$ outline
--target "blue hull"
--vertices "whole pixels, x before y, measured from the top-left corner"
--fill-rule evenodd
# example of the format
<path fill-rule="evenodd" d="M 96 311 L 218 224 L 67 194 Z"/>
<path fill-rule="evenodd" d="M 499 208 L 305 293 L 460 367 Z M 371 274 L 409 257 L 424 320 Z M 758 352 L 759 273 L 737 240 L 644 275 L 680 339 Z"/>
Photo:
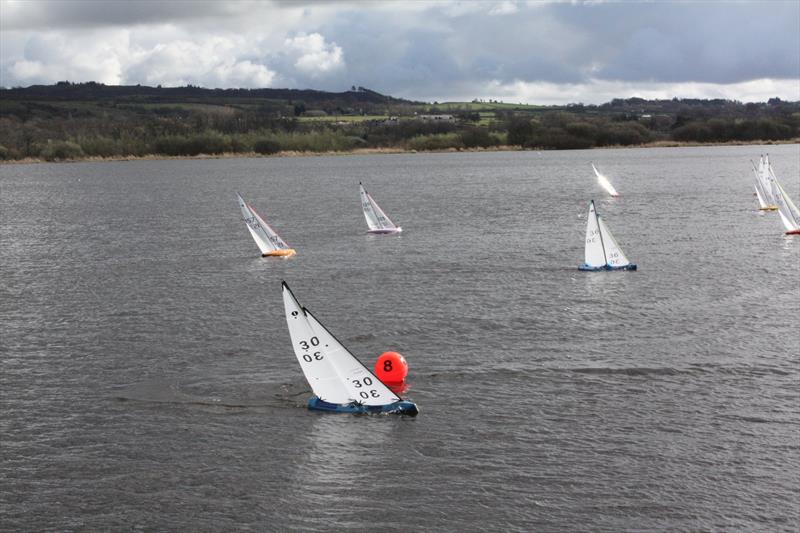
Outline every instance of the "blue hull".
<path fill-rule="evenodd" d="M 628 270 L 633 271 L 637 270 L 637 266 L 634 264 L 630 264 L 623 266 L 616 267 L 608 265 L 600 266 L 596 267 L 587 265 L 588 264 L 583 264 L 578 267 L 579 270 L 584 271 L 600 271 L 623 270 Z"/>
<path fill-rule="evenodd" d="M 417 406 L 412 402 L 404 400 L 385 405 L 377 406 L 368 406 L 355 403 L 347 404 L 337 404 L 325 402 L 317 397 L 312 397 L 308 402 L 308 409 L 328 412 L 358 414 L 378 414 L 382 413 L 391 414 L 398 414 L 412 416 L 416 416 L 419 412 Z"/>

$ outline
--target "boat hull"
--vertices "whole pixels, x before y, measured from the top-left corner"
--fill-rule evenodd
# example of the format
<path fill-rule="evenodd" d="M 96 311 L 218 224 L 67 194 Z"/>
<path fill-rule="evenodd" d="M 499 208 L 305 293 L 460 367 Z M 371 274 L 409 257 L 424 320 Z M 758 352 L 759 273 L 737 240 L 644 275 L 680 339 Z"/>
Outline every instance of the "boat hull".
<path fill-rule="evenodd" d="M 368 230 L 367 233 L 370 234 L 386 235 L 393 234 L 397 234 L 402 232 L 402 228 L 398 227 L 397 228 L 389 229 L 384 229 Z"/>
<path fill-rule="evenodd" d="M 578 269 L 582 271 L 601 271 L 624 270 L 633 271 L 637 270 L 637 265 L 632 263 L 627 265 L 621 266 L 615 266 L 605 265 L 596 267 L 585 264 L 579 265 Z"/>
<path fill-rule="evenodd" d="M 262 254 L 262 257 L 290 257 L 296 255 L 296 250 L 289 248 L 287 249 L 281 249 L 268 252 Z"/>
<path fill-rule="evenodd" d="M 416 405 L 412 402 L 404 400 L 385 405 L 375 406 L 362 405 L 357 403 L 343 404 L 337 404 L 326 402 L 315 396 L 308 400 L 308 409 L 327 412 L 357 414 L 398 414 L 412 416 L 416 416 L 419 411 Z"/>
<path fill-rule="evenodd" d="M 798 230 L 790 230 L 785 232 L 786 235 L 800 235 L 800 229 L 796 229 Z"/>
<path fill-rule="evenodd" d="M 776 206 L 768 206 L 764 207 L 760 207 L 759 210 L 762 211 L 774 211 L 778 210 L 778 207 Z"/>

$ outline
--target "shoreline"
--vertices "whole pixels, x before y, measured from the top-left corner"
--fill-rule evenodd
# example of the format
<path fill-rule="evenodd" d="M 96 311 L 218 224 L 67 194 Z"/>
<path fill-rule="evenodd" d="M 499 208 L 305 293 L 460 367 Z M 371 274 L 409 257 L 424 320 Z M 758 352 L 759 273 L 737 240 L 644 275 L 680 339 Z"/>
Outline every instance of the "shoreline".
<path fill-rule="evenodd" d="M 17 165 L 51 163 L 112 162 L 158 160 L 192 160 L 248 158 L 305 157 L 400 154 L 432 153 L 495 152 L 526 151 L 535 152 L 550 151 L 554 152 L 571 150 L 557 150 L 538 148 L 527 148 L 511 145 L 499 145 L 501 146 L 466 148 L 452 148 L 440 150 L 413 150 L 400 147 L 390 148 L 357 148 L 352 150 L 315 152 L 305 151 L 281 151 L 274 154 L 262 154 L 255 152 L 227 152 L 216 154 L 200 154 L 192 156 L 174 156 L 155 154 L 106 157 L 98 156 L 88 156 L 80 158 L 48 161 L 40 158 L 26 158 L 15 160 L 0 160 L 0 165 Z M 755 145 L 759 146 L 800 144 L 800 137 L 790 140 L 768 141 L 733 141 L 714 143 L 684 142 L 678 141 L 659 141 L 638 145 L 619 145 L 589 148 L 585 150 L 698 147 L 737 146 Z"/>

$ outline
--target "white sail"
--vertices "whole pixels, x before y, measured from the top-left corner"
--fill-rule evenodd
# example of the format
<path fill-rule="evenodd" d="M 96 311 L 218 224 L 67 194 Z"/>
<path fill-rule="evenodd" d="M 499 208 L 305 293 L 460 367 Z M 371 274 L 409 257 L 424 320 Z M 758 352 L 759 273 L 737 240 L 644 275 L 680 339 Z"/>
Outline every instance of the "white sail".
<path fill-rule="evenodd" d="M 387 230 L 398 229 L 396 225 L 394 224 L 366 190 L 361 183 L 359 184 L 361 201 L 362 207 L 368 226 L 370 230 Z"/>
<path fill-rule="evenodd" d="M 787 231 L 795 231 L 800 230 L 800 212 L 773 174 L 773 178 L 771 183 L 773 195 L 781 219 Z"/>
<path fill-rule="evenodd" d="M 308 383 L 317 397 L 326 402 L 344 404 L 351 402 L 351 395 L 335 370 L 323 341 L 312 328 L 303 310 L 286 284 L 283 283 L 283 296 L 286 320 L 295 354 Z"/>
<path fill-rule="evenodd" d="M 600 173 L 597 169 L 593 163 L 591 165 L 596 175 L 598 182 L 603 189 L 607 191 L 610 195 L 614 197 L 619 196 L 619 194 L 607 178 L 607 177 Z"/>
<path fill-rule="evenodd" d="M 288 249 L 289 247 L 273 229 L 245 202 L 241 196 L 237 193 L 238 202 L 244 219 L 249 230 L 260 250 L 262 254 L 281 249 Z"/>
<path fill-rule="evenodd" d="M 590 202 L 587 224 L 585 248 L 585 264 L 592 267 L 601 267 L 607 264 L 598 218 L 593 201 Z"/>
<path fill-rule="evenodd" d="M 364 405 L 374 406 L 390 404 L 401 400 L 336 339 L 314 316 L 310 311 L 304 309 L 307 320 L 315 334 L 320 340 L 320 345 L 325 358 L 331 363 L 348 392 L 350 401 L 354 401 Z"/>
<path fill-rule="evenodd" d="M 765 201 L 766 205 L 765 207 L 773 207 L 777 204 L 773 195 L 772 186 L 773 177 L 771 171 L 768 155 L 760 157 L 760 160 L 758 170 L 757 177 L 761 185 L 761 192 L 764 196 L 763 200 Z"/>
<path fill-rule="evenodd" d="M 607 260 L 607 264 L 613 267 L 622 267 L 630 264 L 630 262 L 620 248 L 616 240 L 604 222 L 602 218 L 598 216 L 598 221 L 606 258 Z"/>
<path fill-rule="evenodd" d="M 753 167 L 755 181 L 754 183 L 755 193 L 760 209 L 764 209 L 768 208 L 767 199 L 767 195 L 763 187 L 763 184 L 759 176 L 759 172 L 755 165 L 751 159 L 751 163 Z"/>

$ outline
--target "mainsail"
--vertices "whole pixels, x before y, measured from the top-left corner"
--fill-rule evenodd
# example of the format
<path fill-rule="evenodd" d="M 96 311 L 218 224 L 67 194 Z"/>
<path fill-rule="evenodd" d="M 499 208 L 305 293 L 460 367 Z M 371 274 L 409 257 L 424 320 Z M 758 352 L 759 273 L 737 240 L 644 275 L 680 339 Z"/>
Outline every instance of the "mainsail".
<path fill-rule="evenodd" d="M 244 219 L 249 230 L 260 250 L 263 255 L 278 250 L 288 250 L 289 246 L 286 243 L 275 231 L 272 227 L 268 224 L 245 202 L 241 196 L 237 193 L 238 202 Z"/>
<path fill-rule="evenodd" d="M 360 194 L 362 207 L 368 226 L 371 231 L 382 231 L 399 230 L 399 228 L 394 224 L 366 190 L 360 182 Z"/>
<path fill-rule="evenodd" d="M 767 204 L 767 200 L 769 197 L 764 189 L 764 185 L 759 175 L 759 171 L 751 160 L 753 167 L 755 181 L 754 183 L 755 193 L 760 209 L 764 210 L 769 209 L 769 205 Z M 763 158 L 761 163 L 763 165 Z"/>
<path fill-rule="evenodd" d="M 287 285 L 283 283 L 283 296 L 286 320 L 295 354 L 305 376 L 315 395 L 326 402 L 337 403 L 347 403 L 351 401 L 349 392 L 340 379 L 327 355 L 323 350 L 323 343 L 320 338 L 312 328 L 303 310 Z"/>
<path fill-rule="evenodd" d="M 585 264 L 591 267 L 601 267 L 607 264 L 605 249 L 603 245 L 599 222 L 593 201 L 591 200 L 587 220 L 585 251 Z"/>
<path fill-rule="evenodd" d="M 607 178 L 607 177 L 599 172 L 593 163 L 590 163 L 595 173 L 599 183 L 603 189 L 607 191 L 611 196 L 615 197 L 619 196 L 619 194 Z"/>
<path fill-rule="evenodd" d="M 774 210 L 777 206 L 772 190 L 773 174 L 771 170 L 771 166 L 768 154 L 764 156 L 761 156 L 759 163 L 757 174 L 757 180 L 761 186 L 760 194 L 761 192 L 764 196 L 763 200 L 766 205 L 760 208 Z"/>

